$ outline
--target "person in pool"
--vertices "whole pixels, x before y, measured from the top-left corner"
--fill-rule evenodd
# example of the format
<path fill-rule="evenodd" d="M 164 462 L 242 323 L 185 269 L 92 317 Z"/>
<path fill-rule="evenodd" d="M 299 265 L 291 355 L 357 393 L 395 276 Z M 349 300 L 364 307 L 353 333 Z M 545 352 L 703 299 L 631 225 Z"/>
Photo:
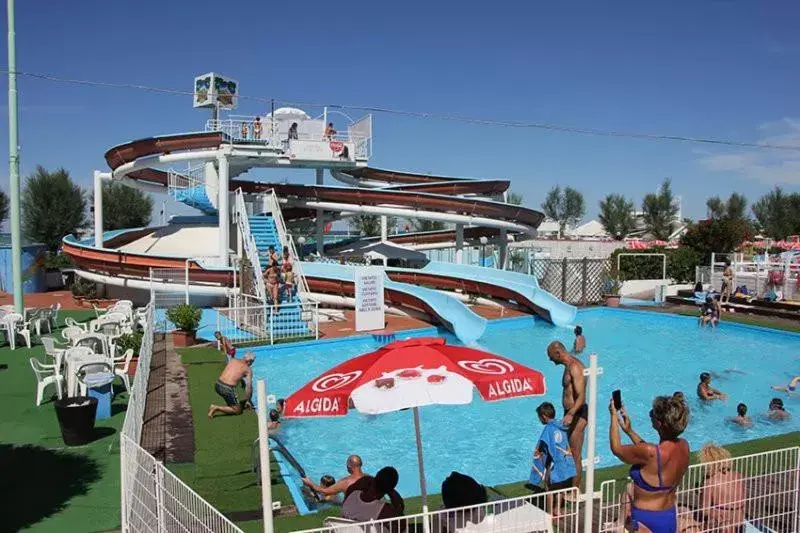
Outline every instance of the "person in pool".
<path fill-rule="evenodd" d="M 711 374 L 707 372 L 702 372 L 699 377 L 700 381 L 697 386 L 697 394 L 700 399 L 705 400 L 727 400 L 727 395 L 716 389 L 711 386 Z"/>
<path fill-rule="evenodd" d="M 800 376 L 796 376 L 786 385 L 781 386 L 777 385 L 772 387 L 773 390 L 786 392 L 791 393 L 796 392 L 797 388 L 800 383 Z"/>
<path fill-rule="evenodd" d="M 737 416 L 727 419 L 732 423 L 737 424 L 743 427 L 750 427 L 753 423 L 751 418 L 746 415 L 748 410 L 747 405 L 743 403 L 739 403 L 737 406 Z"/>
<path fill-rule="evenodd" d="M 712 296 L 707 296 L 704 303 L 700 306 L 700 313 L 699 326 L 707 326 L 709 325 L 714 326 L 714 317 L 715 311 L 714 300 Z"/>
<path fill-rule="evenodd" d="M 573 345 L 573 353 L 577 355 L 582 353 L 586 346 L 586 342 L 583 332 L 582 327 L 579 325 L 575 327 L 574 332 L 575 337 Z"/>
<path fill-rule="evenodd" d="M 336 499 L 340 493 L 345 493 L 350 486 L 357 481 L 366 476 L 362 469 L 362 460 L 360 456 L 356 455 L 351 455 L 347 458 L 346 465 L 348 475 L 333 484 L 329 486 L 315 485 L 309 477 L 303 478 L 304 485 L 309 486 L 311 489 L 320 494 L 327 500 L 332 497 Z"/>
<path fill-rule="evenodd" d="M 779 398 L 773 398 L 770 402 L 769 406 L 769 410 L 766 416 L 769 420 L 776 421 L 785 421 L 791 418 L 791 414 L 787 411 L 784 408 L 783 400 Z"/>
<path fill-rule="evenodd" d="M 612 453 L 623 462 L 632 465 L 629 472 L 633 487 L 630 497 L 631 508 L 627 530 L 640 532 L 639 524 L 656 533 L 673 533 L 677 532 L 676 489 L 689 465 L 690 452 L 688 442 L 680 437 L 689 422 L 689 409 L 685 402 L 673 396 L 657 396 L 653 401 L 650 417 L 652 426 L 659 434 L 659 442 L 655 444 L 647 443 L 632 428 L 632 423 L 624 408 L 618 412 L 612 399 L 609 404 L 611 418 L 609 434 Z M 620 426 L 633 443 L 623 446 L 620 435 Z"/>

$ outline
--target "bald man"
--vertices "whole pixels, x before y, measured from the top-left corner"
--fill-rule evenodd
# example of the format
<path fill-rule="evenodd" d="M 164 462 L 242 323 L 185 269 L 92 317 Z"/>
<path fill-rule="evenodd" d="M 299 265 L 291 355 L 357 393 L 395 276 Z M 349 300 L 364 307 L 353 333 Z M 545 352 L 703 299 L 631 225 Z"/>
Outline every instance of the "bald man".
<path fill-rule="evenodd" d="M 357 455 L 351 455 L 347 459 L 346 468 L 349 475 L 341 479 L 329 487 L 325 487 L 315 484 L 307 477 L 303 478 L 303 483 L 316 492 L 322 495 L 326 500 L 341 493 L 343 494 L 352 484 L 366 475 L 362 470 L 362 459 Z"/>
<path fill-rule="evenodd" d="M 582 452 L 585 430 L 588 423 L 588 407 L 586 403 L 586 380 L 584 374 L 584 365 L 580 360 L 570 355 L 563 344 L 558 341 L 554 341 L 547 347 L 547 355 L 552 363 L 565 366 L 562 381 L 562 404 L 564 411 L 563 425 L 568 428 L 569 442 L 576 467 L 576 475 L 574 479 L 574 486 L 580 488 L 582 473 Z"/>

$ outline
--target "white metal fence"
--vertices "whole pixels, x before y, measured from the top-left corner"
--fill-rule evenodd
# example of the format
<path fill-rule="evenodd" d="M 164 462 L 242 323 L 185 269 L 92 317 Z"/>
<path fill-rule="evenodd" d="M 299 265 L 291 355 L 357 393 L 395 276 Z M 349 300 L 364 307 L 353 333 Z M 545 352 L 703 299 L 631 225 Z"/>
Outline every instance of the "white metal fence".
<path fill-rule="evenodd" d="M 153 337 L 155 332 L 154 305 L 151 301 L 146 317 L 143 338 L 139 353 L 139 361 L 130 392 L 126 414 L 120 438 L 121 510 L 122 533 L 206 532 L 241 533 L 241 530 L 172 473 L 160 462 L 139 445 L 143 426 L 149 377 L 153 350 Z"/>
<path fill-rule="evenodd" d="M 800 481 L 800 446 L 689 466 L 677 490 L 677 508 L 679 531 L 716 532 L 759 531 L 793 533 L 799 531 Z M 617 480 L 608 480 L 601 485 L 601 495 L 599 532 L 620 532 L 630 514 L 630 498 L 627 480 L 624 486 L 618 486 Z"/>
<path fill-rule="evenodd" d="M 250 263 L 256 295 L 263 301 L 266 299 L 266 291 L 261 269 L 261 265 L 258 250 L 253 236 L 250 229 L 249 220 L 242 190 L 238 188 L 235 193 L 234 213 L 236 221 L 241 237 L 243 249 Z"/>
<path fill-rule="evenodd" d="M 411 532 L 448 533 L 526 533 L 541 532 L 576 533 L 582 530 L 579 518 L 578 489 L 570 488 L 556 491 L 546 492 L 516 498 L 499 500 L 477 505 L 410 515 L 397 518 L 378 520 L 358 524 L 338 519 L 327 519 L 325 527 L 303 531 L 302 533 L 390 533 Z"/>
<path fill-rule="evenodd" d="M 232 301 L 245 304 L 222 308 L 217 308 L 217 329 L 234 344 L 272 344 L 290 340 L 319 339 L 319 304 L 315 301 L 286 303 L 275 306 L 267 305 L 247 299 L 247 295 L 241 296 L 237 295 Z"/>
<path fill-rule="evenodd" d="M 308 284 L 292 237 L 288 232 L 282 214 L 279 201 L 273 189 L 266 193 L 265 202 L 268 211 L 270 212 L 276 227 L 278 237 L 283 245 L 289 248 L 298 294 L 301 300 L 306 300 L 309 292 Z"/>

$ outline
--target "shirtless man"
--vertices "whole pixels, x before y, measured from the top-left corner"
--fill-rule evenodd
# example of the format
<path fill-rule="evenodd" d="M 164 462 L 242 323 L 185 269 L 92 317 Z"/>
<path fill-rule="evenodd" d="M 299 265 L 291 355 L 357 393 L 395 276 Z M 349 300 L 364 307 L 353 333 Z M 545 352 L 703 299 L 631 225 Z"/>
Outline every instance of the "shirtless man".
<path fill-rule="evenodd" d="M 236 349 L 228 338 L 222 335 L 220 331 L 216 331 L 214 335 L 218 342 L 220 350 L 225 354 L 228 361 L 231 359 L 235 358 Z"/>
<path fill-rule="evenodd" d="M 576 475 L 574 479 L 574 486 L 580 487 L 582 474 L 582 450 L 585 430 L 588 423 L 588 407 L 586 403 L 586 380 L 584 374 L 584 366 L 582 362 L 568 353 L 564 345 L 558 341 L 554 341 L 547 347 L 547 355 L 551 362 L 565 367 L 562 379 L 562 405 L 565 412 L 563 424 L 568 427 L 569 442 L 576 467 Z"/>
<path fill-rule="evenodd" d="M 732 291 L 733 287 L 733 270 L 731 266 L 731 262 L 728 258 L 725 261 L 725 267 L 723 271 L 723 278 L 721 290 L 721 298 L 722 302 L 728 302 L 731 296 Z"/>
<path fill-rule="evenodd" d="M 779 386 L 781 385 L 772 386 L 773 391 L 774 390 L 786 392 L 791 394 L 797 391 L 797 388 L 800 383 L 800 376 L 795 376 L 787 385 Z"/>
<path fill-rule="evenodd" d="M 578 325 L 574 330 L 575 338 L 573 346 L 573 353 L 577 355 L 582 353 L 586 345 L 586 341 L 583 335 L 582 331 L 582 327 Z"/>
<path fill-rule="evenodd" d="M 702 372 L 699 377 L 700 381 L 697 386 L 697 394 L 700 399 L 705 400 L 727 400 L 727 395 L 716 389 L 711 386 L 711 374 L 707 372 Z"/>
<path fill-rule="evenodd" d="M 362 469 L 362 459 L 357 455 L 350 455 L 347 459 L 346 466 L 348 475 L 332 485 L 328 487 L 314 484 L 312 480 L 307 477 L 303 478 L 303 483 L 307 486 L 327 499 L 340 493 L 344 494 L 351 485 L 366 475 Z"/>
<path fill-rule="evenodd" d="M 251 366 L 256 357 L 252 352 L 248 352 L 240 359 L 231 358 L 214 386 L 215 392 L 225 400 L 226 406 L 211 404 L 208 413 L 209 420 L 219 413 L 227 415 L 240 415 L 244 408 L 252 407 L 250 402 L 252 394 L 252 377 Z M 245 383 L 244 401 L 239 401 L 236 391 L 237 384 L 244 379 Z"/>

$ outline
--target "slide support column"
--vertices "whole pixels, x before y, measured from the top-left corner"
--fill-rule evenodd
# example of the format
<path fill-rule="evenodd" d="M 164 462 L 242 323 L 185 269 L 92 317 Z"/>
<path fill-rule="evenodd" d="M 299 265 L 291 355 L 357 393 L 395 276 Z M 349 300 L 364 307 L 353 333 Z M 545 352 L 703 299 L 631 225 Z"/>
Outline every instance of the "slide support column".
<path fill-rule="evenodd" d="M 500 232 L 500 254 L 499 260 L 500 264 L 500 268 L 504 270 L 507 269 L 508 263 L 508 237 L 507 230 L 501 229 Z"/>
<path fill-rule="evenodd" d="M 103 248 L 103 210 L 102 187 L 102 172 L 95 170 L 94 173 L 94 188 L 93 192 L 94 210 L 94 243 L 96 248 Z"/>
<path fill-rule="evenodd" d="M 322 255 L 324 250 L 324 211 L 321 209 L 317 209 L 316 216 L 316 247 L 318 255 Z M 324 185 L 324 169 L 318 168 L 316 171 L 316 185 Z"/>
<path fill-rule="evenodd" d="M 228 261 L 230 230 L 229 195 L 229 163 L 227 155 L 221 155 L 218 158 L 218 215 L 219 240 L 219 259 L 221 265 L 227 265 Z"/>
<path fill-rule="evenodd" d="M 456 264 L 463 264 L 464 262 L 463 251 L 464 253 L 464 228 L 463 224 L 456 224 Z"/>

